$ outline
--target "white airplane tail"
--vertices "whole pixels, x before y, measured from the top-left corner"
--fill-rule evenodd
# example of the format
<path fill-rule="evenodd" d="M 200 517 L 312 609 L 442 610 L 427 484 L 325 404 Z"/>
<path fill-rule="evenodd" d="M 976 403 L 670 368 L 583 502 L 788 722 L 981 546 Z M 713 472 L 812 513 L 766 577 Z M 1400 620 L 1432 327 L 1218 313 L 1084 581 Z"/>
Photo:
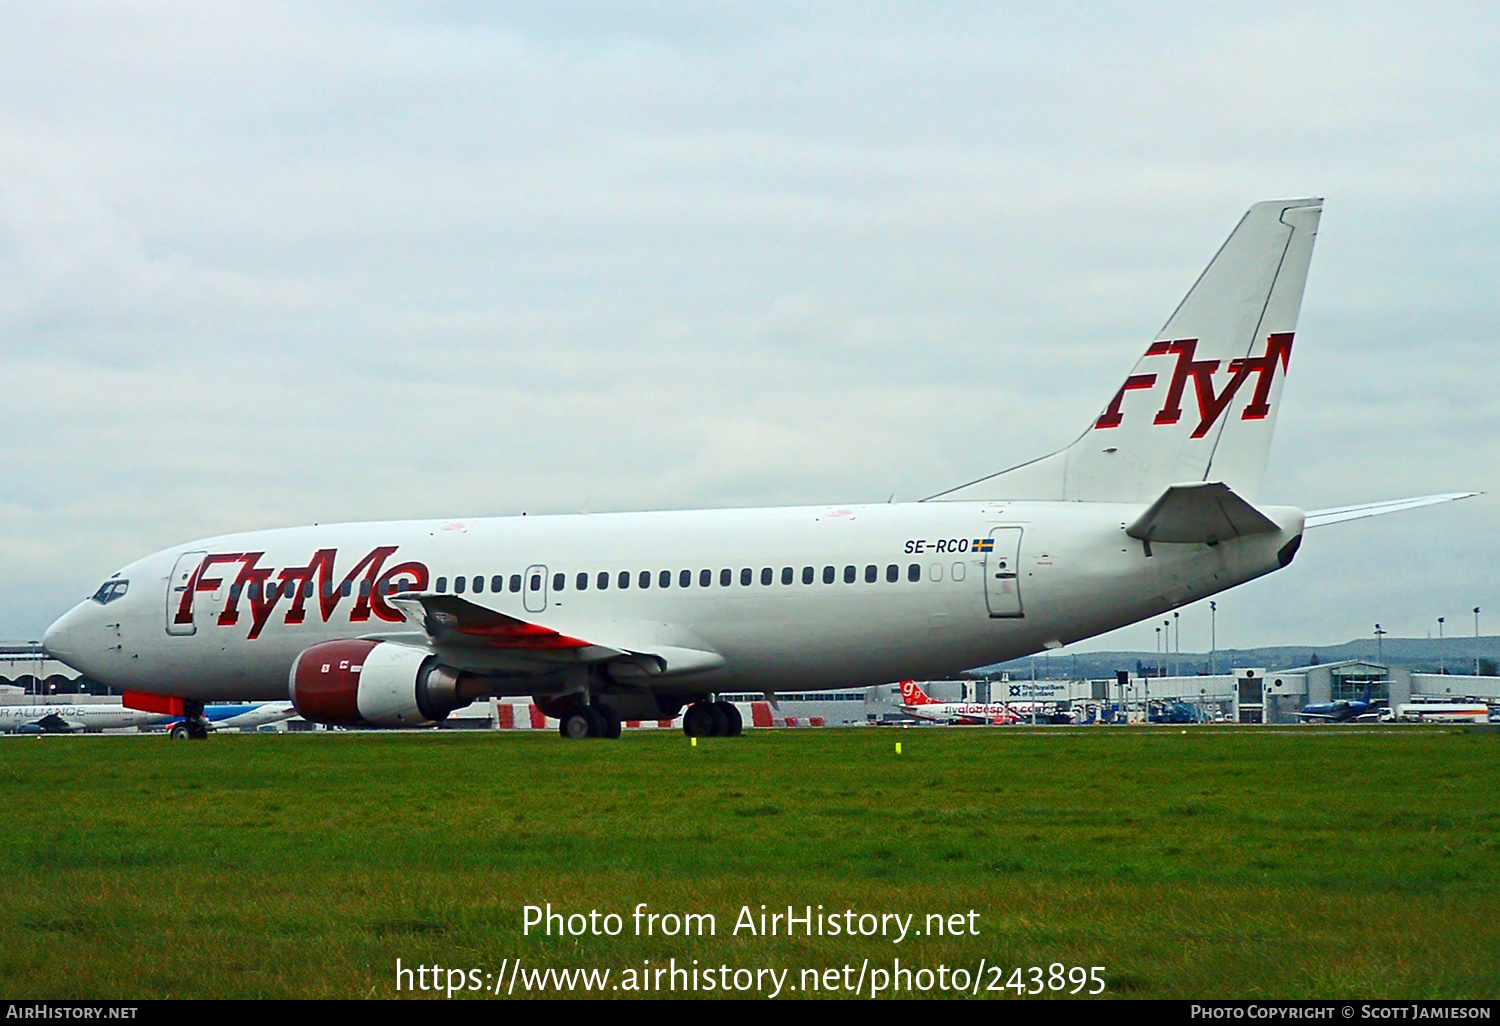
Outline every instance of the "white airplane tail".
<path fill-rule="evenodd" d="M 1212 481 L 1228 483 L 1238 494 L 1253 501 L 1261 485 L 1321 209 L 1321 198 L 1256 203 L 1246 214 L 1098 416 L 1069 448 L 930 497 L 934 499 L 1062 500 L 1149 503 L 1176 483 Z"/>

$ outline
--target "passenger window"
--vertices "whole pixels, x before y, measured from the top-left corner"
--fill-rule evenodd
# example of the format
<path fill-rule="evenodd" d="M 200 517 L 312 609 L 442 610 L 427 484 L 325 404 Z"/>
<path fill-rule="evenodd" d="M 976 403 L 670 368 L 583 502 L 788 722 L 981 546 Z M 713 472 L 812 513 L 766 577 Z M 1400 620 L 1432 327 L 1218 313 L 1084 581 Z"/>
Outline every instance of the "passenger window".
<path fill-rule="evenodd" d="M 782 585 L 790 585 L 793 583 L 794 573 L 793 568 L 789 567 L 783 567 L 781 574 L 781 581 Z"/>
<path fill-rule="evenodd" d="M 454 594 L 461 595 L 465 593 L 467 586 L 467 578 L 460 576 L 454 579 Z"/>
<path fill-rule="evenodd" d="M 484 577 L 476 575 L 473 579 L 471 589 L 475 593 L 482 593 L 484 590 Z"/>
<path fill-rule="evenodd" d="M 772 568 L 766 567 L 761 570 L 760 579 L 762 586 L 770 586 L 773 582 L 774 572 Z"/>
<path fill-rule="evenodd" d="M 810 566 L 805 566 L 802 571 L 802 583 L 805 585 L 812 585 L 815 573 L 814 568 Z"/>
<path fill-rule="evenodd" d="M 610 576 L 609 572 L 599 572 L 597 576 L 597 590 L 607 590 L 609 586 Z"/>
<path fill-rule="evenodd" d="M 921 569 L 920 564 L 909 564 L 908 571 L 908 580 L 911 582 L 918 582 L 921 578 Z"/>
<path fill-rule="evenodd" d="M 830 584 L 834 583 L 835 577 L 835 568 L 832 566 L 824 566 L 822 574 L 822 580 L 824 584 Z"/>
<path fill-rule="evenodd" d="M 712 571 L 705 569 L 699 573 L 699 587 L 709 587 L 712 583 Z"/>
<path fill-rule="evenodd" d="M 671 572 L 667 570 L 659 571 L 658 580 L 659 587 L 664 588 L 670 587 L 672 578 Z"/>
<path fill-rule="evenodd" d="M 229 593 L 229 597 L 231 601 L 237 601 L 241 598 L 242 592 L 242 586 L 237 583 L 231 586 Z M 103 603 L 108 601 L 109 597 L 101 598 L 99 597 L 105 593 L 105 588 L 101 587 L 100 592 L 95 595 L 95 599 Z"/>
<path fill-rule="evenodd" d="M 502 575 L 493 575 L 490 580 L 490 592 L 500 594 L 504 589 L 504 579 Z"/>
<path fill-rule="evenodd" d="M 520 574 L 514 574 L 510 576 L 508 584 L 508 590 L 512 593 L 517 593 L 521 591 L 522 577 Z"/>
<path fill-rule="evenodd" d="M 534 592 L 540 591 L 542 586 L 542 576 L 538 573 L 533 573 L 530 578 L 528 588 L 529 591 Z"/>
<path fill-rule="evenodd" d="M 849 584 L 855 583 L 857 571 L 855 565 L 845 565 L 843 576 L 844 583 Z"/>
<path fill-rule="evenodd" d="M 445 593 L 447 590 L 447 579 L 444 575 L 437 578 L 435 590 L 439 593 Z"/>
<path fill-rule="evenodd" d="M 641 571 L 639 574 L 639 587 L 643 589 L 649 588 L 651 584 L 651 580 L 652 576 L 650 571 Z"/>
<path fill-rule="evenodd" d="M 580 591 L 587 590 L 589 583 L 589 576 L 587 572 L 578 572 L 576 579 L 576 589 Z"/>
<path fill-rule="evenodd" d="M 719 580 L 720 586 L 730 586 L 732 582 L 732 571 L 726 568 L 721 570 Z"/>
<path fill-rule="evenodd" d="M 359 588 L 359 593 L 361 597 L 366 597 L 370 595 L 371 589 L 371 582 L 367 579 L 360 581 Z"/>
<path fill-rule="evenodd" d="M 951 579 L 955 581 L 963 581 L 966 576 L 966 568 L 964 563 L 959 562 L 953 564 L 951 570 Z"/>
<path fill-rule="evenodd" d="M 344 597 L 350 597 L 352 592 L 352 582 L 347 580 L 342 585 L 341 592 Z"/>
<path fill-rule="evenodd" d="M 899 565 L 891 564 L 887 566 L 886 577 L 887 582 L 894 583 L 899 580 Z"/>
<path fill-rule="evenodd" d="M 877 581 L 878 571 L 877 565 L 866 565 L 864 579 L 866 583 L 874 583 Z"/>
<path fill-rule="evenodd" d="M 930 565 L 929 570 L 929 577 L 934 582 L 940 582 L 943 578 L 943 569 L 941 564 L 935 563 Z"/>
<path fill-rule="evenodd" d="M 628 589 L 630 585 L 630 572 L 626 571 L 620 571 L 618 575 L 618 587 L 621 589 Z"/>
<path fill-rule="evenodd" d="M 690 587 L 692 582 L 692 572 L 689 570 L 682 570 L 679 574 L 679 586 L 685 588 Z"/>
<path fill-rule="evenodd" d="M 553 592 L 560 592 L 564 590 L 565 584 L 565 574 L 561 573 L 556 573 L 553 578 L 552 585 Z"/>

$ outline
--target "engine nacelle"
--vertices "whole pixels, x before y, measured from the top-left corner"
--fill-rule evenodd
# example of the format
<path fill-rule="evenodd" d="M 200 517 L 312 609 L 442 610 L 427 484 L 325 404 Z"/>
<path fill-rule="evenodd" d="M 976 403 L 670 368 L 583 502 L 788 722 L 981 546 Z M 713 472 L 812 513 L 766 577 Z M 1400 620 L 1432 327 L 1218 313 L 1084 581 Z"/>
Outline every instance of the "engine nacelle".
<path fill-rule="evenodd" d="M 455 670 L 439 665 L 436 656 L 424 649 L 395 643 L 366 640 L 339 640 L 313 645 L 296 658 L 289 674 L 290 699 L 305 720 L 331 725 L 365 725 L 386 728 L 428 726 L 444 720 L 453 710 L 469 704 L 476 695 L 466 693 Z"/>

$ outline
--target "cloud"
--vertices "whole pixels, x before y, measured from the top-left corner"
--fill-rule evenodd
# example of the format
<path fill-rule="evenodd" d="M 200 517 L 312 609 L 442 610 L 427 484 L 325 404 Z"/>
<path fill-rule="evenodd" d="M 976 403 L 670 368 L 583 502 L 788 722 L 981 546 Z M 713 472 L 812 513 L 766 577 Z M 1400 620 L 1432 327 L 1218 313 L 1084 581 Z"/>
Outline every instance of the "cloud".
<path fill-rule="evenodd" d="M 338 519 L 915 498 L 1066 444 L 1085 425 L 1250 201 L 1311 192 L 1329 197 L 1266 490 L 1307 507 L 1456 488 L 1500 489 L 1496 399 L 1497 49 L 1494 11 L 1241 5 L 1130 10 L 979 5 L 699 6 L 186 4 L 106 9 L 63 2 L 1 14 L 0 367 L 10 385 L 0 427 L 8 483 L 0 496 L 0 550 L 11 586 L 0 602 L 0 634 L 33 634 L 111 570 L 146 551 L 219 531 Z M 1222 599 L 1224 643 L 1343 641 L 1372 618 L 1423 620 L 1500 600 L 1478 569 L 1500 557 L 1488 500 L 1311 535 L 1295 567 Z"/>

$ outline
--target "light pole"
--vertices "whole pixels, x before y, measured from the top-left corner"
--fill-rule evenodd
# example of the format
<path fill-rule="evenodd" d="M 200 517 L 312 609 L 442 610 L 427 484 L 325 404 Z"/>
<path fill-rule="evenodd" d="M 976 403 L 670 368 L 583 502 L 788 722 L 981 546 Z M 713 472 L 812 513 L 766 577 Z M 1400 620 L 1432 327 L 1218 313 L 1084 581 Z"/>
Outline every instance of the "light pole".
<path fill-rule="evenodd" d="M 1382 668 L 1384 667 L 1383 658 L 1383 637 L 1387 632 L 1382 629 L 1380 624 L 1376 622 L 1374 632 L 1377 642 L 1377 662 Z"/>
<path fill-rule="evenodd" d="M 1162 649 L 1162 627 L 1155 627 L 1156 637 L 1156 652 L 1158 659 L 1157 675 L 1162 676 L 1162 664 L 1164 660 Z"/>
<path fill-rule="evenodd" d="M 1211 652 L 1210 675 L 1216 675 L 1216 601 L 1210 601 L 1211 621 Z"/>
<path fill-rule="evenodd" d="M 1439 656 L 1440 664 L 1439 675 L 1445 674 L 1445 662 L 1443 642 L 1445 617 L 1439 616 L 1437 620 L 1439 632 Z"/>
<path fill-rule="evenodd" d="M 1166 663 L 1165 670 L 1170 671 L 1171 667 L 1170 650 L 1170 627 L 1171 621 L 1164 619 L 1163 624 L 1163 629 L 1164 633 L 1163 642 L 1164 662 Z M 1163 672 L 1162 677 L 1170 676 L 1169 672 Z"/>
<path fill-rule="evenodd" d="M 1181 652 L 1180 645 L 1180 628 L 1179 611 L 1174 611 L 1172 615 L 1174 642 L 1175 661 L 1180 669 L 1180 663 Z"/>
<path fill-rule="evenodd" d="M 1474 616 L 1475 638 L 1475 644 L 1474 675 L 1479 677 L 1480 649 L 1479 620 L 1480 607 L 1474 607 L 1472 611 Z"/>

